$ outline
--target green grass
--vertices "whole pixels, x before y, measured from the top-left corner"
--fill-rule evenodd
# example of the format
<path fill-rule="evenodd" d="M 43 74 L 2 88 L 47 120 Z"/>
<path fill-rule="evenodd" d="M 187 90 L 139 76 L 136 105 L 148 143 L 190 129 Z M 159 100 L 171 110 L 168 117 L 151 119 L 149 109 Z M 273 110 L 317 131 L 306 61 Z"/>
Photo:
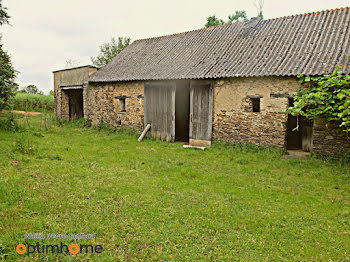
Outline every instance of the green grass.
<path fill-rule="evenodd" d="M 32 111 L 44 112 L 47 111 L 53 111 L 54 109 L 54 97 L 50 95 L 34 94 L 29 94 L 22 92 L 18 92 L 14 97 L 12 100 L 11 105 L 12 103 L 11 109 L 17 110 Z"/>
<path fill-rule="evenodd" d="M 36 253 L 29 257 L 17 254 L 14 248 L 19 244 L 58 244 L 60 240 L 28 240 L 23 237 L 25 233 L 61 234 L 78 233 L 96 233 L 96 240 L 61 240 L 64 244 L 78 243 L 101 244 L 104 250 L 101 254 L 84 254 L 60 256 L 65 261 L 87 260 L 100 261 L 158 261 L 162 260 L 183 261 L 349 261 L 350 219 L 350 168 L 345 162 L 311 158 L 303 160 L 281 160 L 282 150 L 248 145 L 215 143 L 207 150 L 183 149 L 180 143 L 169 143 L 148 139 L 138 143 L 136 134 L 125 131 L 112 132 L 106 129 L 80 128 L 72 123 L 61 126 L 51 124 L 49 130 L 39 129 L 22 132 L 0 131 L 0 257 L 12 260 L 29 260 L 46 256 Z M 31 118 L 31 126 L 38 126 L 40 117 Z"/>

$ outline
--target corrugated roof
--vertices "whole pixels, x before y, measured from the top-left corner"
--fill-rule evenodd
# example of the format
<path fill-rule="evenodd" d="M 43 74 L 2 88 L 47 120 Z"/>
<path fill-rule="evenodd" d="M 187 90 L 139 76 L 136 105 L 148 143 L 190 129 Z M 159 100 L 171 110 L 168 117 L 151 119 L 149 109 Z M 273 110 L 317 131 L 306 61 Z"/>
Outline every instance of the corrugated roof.
<path fill-rule="evenodd" d="M 350 8 L 342 8 L 340 9 L 330 10 L 267 20 L 251 20 L 247 22 L 238 22 L 233 24 L 201 29 L 178 34 L 135 41 L 118 55 L 106 66 L 92 77 L 91 82 L 105 82 L 143 80 L 185 79 L 236 77 L 263 76 L 294 76 L 299 73 L 311 75 L 324 75 L 332 72 L 337 65 L 341 66 L 343 73 L 350 74 Z"/>

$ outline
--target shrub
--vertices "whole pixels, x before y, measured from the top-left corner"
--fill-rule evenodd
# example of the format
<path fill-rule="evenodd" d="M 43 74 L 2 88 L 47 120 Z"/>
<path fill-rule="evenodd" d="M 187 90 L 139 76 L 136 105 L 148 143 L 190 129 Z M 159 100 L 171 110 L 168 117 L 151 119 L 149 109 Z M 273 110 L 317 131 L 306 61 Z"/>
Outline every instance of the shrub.
<path fill-rule="evenodd" d="M 15 119 L 13 114 L 10 113 L 5 116 L 5 119 L 0 119 L 0 129 L 3 130 L 7 131 L 18 132 L 23 131 L 23 127 L 19 125 L 17 121 Z"/>
<path fill-rule="evenodd" d="M 49 96 L 40 94 L 29 94 L 21 92 L 17 92 L 17 93 L 14 97 L 12 102 L 13 106 L 13 109 L 19 110 L 32 111 L 53 111 L 54 109 L 54 97 L 50 95 Z"/>
<path fill-rule="evenodd" d="M 14 142 L 13 149 L 14 152 L 18 152 L 24 154 L 35 154 L 37 150 L 36 146 L 34 144 L 32 139 L 26 135 L 21 135 L 17 137 Z"/>

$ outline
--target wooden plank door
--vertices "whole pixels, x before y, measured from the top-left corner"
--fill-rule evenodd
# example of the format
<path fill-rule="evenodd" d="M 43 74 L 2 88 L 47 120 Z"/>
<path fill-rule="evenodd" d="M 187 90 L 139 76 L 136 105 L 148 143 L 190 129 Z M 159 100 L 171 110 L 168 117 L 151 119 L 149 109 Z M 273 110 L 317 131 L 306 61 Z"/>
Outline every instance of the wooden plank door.
<path fill-rule="evenodd" d="M 212 81 L 204 80 L 191 80 L 190 85 L 190 122 L 189 141 L 191 145 L 202 146 L 208 147 L 211 145 L 212 131 L 212 124 L 213 102 L 213 86 Z"/>
<path fill-rule="evenodd" d="M 176 89 L 175 82 L 169 81 L 151 81 L 149 82 L 145 82 L 144 91 L 145 95 L 144 104 L 145 116 L 144 121 L 145 127 L 147 124 L 151 124 L 151 131 L 152 137 L 156 137 L 163 140 L 170 141 L 175 141 L 175 91 Z"/>

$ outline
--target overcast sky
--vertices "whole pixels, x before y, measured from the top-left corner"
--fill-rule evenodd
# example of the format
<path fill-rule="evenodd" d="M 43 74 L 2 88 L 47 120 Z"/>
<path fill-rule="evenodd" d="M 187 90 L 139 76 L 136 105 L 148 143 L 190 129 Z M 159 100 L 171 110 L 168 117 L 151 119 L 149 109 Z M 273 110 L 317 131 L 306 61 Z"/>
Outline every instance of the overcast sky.
<path fill-rule="evenodd" d="M 19 72 L 18 79 L 20 86 L 34 84 L 46 93 L 53 89 L 53 76 L 52 71 L 64 68 L 68 59 L 79 60 L 80 65 L 91 64 L 90 57 L 97 54 L 99 45 L 110 40 L 112 36 L 127 36 L 133 40 L 187 31 L 203 27 L 206 17 L 213 14 L 225 19 L 236 10 L 246 10 L 249 17 L 257 16 L 257 11 L 252 0 L 122 0 L 58 0 L 3 0 L 3 5 L 8 8 L 12 26 L 1 26 L 1 32 L 3 36 L 4 47 L 12 57 L 13 64 Z M 350 0 L 265 0 L 264 11 L 265 19 L 328 9 L 350 6 Z"/>

